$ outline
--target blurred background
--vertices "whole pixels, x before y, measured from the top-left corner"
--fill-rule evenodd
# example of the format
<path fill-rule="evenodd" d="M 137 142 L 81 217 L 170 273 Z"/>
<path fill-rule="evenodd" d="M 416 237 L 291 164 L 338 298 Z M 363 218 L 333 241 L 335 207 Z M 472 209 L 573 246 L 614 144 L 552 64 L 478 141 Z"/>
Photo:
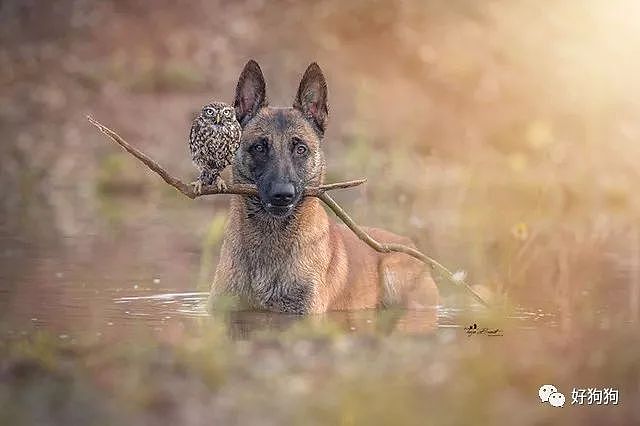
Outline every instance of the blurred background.
<path fill-rule="evenodd" d="M 6 324 L 38 324 L 65 332 L 122 321 L 123 310 L 113 303 L 115 297 L 149 293 L 206 291 L 214 271 L 224 228 L 228 200 L 222 196 L 191 201 L 181 196 L 90 126 L 84 117 L 89 113 L 186 181 L 197 176 L 187 154 L 187 135 L 193 115 L 210 99 L 231 102 L 237 78 L 247 59 L 257 59 L 266 75 L 268 96 L 274 105 L 291 105 L 301 74 L 312 60 L 320 63 L 329 85 L 330 125 L 325 139 L 329 181 L 368 177 L 365 187 L 336 193 L 336 197 L 360 224 L 383 227 L 414 238 L 420 249 L 454 270 L 466 271 L 469 282 L 512 306 L 552 313 L 562 331 L 597 323 L 610 331 L 620 324 L 637 324 L 640 317 L 640 203 L 638 195 L 640 149 L 640 3 L 630 0 L 491 1 L 278 1 L 60 0 L 55 2 L 0 0 L 0 295 L 0 318 Z M 637 362 L 630 377 L 637 391 L 640 382 Z M 445 300 L 460 293 L 442 284 Z"/>

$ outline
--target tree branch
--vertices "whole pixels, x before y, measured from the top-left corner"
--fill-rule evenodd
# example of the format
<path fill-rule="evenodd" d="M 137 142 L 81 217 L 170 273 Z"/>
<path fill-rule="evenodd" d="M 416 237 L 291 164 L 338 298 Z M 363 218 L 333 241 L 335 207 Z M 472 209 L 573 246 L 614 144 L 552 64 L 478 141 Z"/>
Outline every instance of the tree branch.
<path fill-rule="evenodd" d="M 116 133 L 96 120 L 92 116 L 87 116 L 88 121 L 96 127 L 101 132 L 123 148 L 157 174 L 168 184 L 174 187 L 184 195 L 191 199 L 206 195 L 225 194 L 248 195 L 258 195 L 255 185 L 237 184 L 229 185 L 226 190 L 222 191 L 215 186 L 204 186 L 199 194 L 195 192 L 192 186 L 171 175 L 161 166 L 155 161 L 144 153 L 131 145 Z M 367 179 L 359 179 L 350 181 L 333 183 L 305 189 L 304 195 L 317 197 L 326 191 L 330 190 L 354 187 L 365 183 Z"/>
<path fill-rule="evenodd" d="M 337 189 L 351 188 L 365 183 L 367 179 L 348 181 L 322 185 L 318 187 L 312 187 L 304 189 L 304 196 L 317 197 L 322 201 L 355 233 L 357 237 L 378 252 L 383 253 L 397 252 L 406 254 L 419 260 L 434 269 L 438 269 L 451 282 L 462 287 L 484 306 L 489 306 L 487 302 L 463 280 L 456 279 L 450 270 L 432 258 L 411 247 L 399 244 L 393 244 L 381 243 L 374 239 L 355 223 L 342 207 L 329 196 L 326 191 Z M 203 187 L 201 193 L 197 194 L 191 186 L 171 175 L 155 161 L 144 153 L 131 145 L 113 131 L 90 116 L 87 116 L 88 121 L 104 134 L 156 173 L 168 184 L 175 188 L 190 199 L 194 199 L 200 196 L 220 194 L 257 195 L 257 190 L 254 185 L 238 184 L 229 185 L 226 190 L 220 191 L 214 186 Z"/>
<path fill-rule="evenodd" d="M 462 287 L 484 306 L 488 307 L 488 303 L 462 279 L 456 279 L 451 271 L 443 265 L 434 259 L 411 247 L 400 244 L 390 243 L 381 243 L 376 240 L 359 227 L 336 201 L 331 198 L 326 192 L 317 197 L 324 202 L 356 235 L 361 240 L 378 252 L 383 253 L 398 252 L 403 253 L 415 258 L 428 265 L 433 269 L 437 269 L 451 282 Z"/>

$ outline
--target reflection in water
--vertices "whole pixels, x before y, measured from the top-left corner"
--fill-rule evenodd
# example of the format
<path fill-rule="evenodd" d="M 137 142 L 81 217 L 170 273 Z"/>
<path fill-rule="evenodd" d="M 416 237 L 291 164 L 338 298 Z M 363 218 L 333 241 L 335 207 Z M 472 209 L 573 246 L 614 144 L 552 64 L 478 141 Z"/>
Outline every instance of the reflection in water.
<path fill-rule="evenodd" d="M 434 310 L 418 311 L 375 310 L 347 312 L 332 312 L 305 316 L 256 311 L 214 312 L 210 317 L 215 321 L 222 321 L 233 337 L 242 339 L 249 338 L 256 333 L 268 331 L 284 331 L 300 323 L 316 327 L 330 327 L 345 332 L 378 332 L 387 333 L 395 330 L 416 333 L 428 333 L 436 327 L 438 310 Z M 125 316 L 143 318 L 142 321 L 155 322 L 176 318 L 180 320 L 191 317 L 209 317 L 206 307 L 208 292 L 187 292 L 185 293 L 166 293 L 141 296 L 125 296 L 114 299 L 113 303 L 121 307 Z"/>
<path fill-rule="evenodd" d="M 148 310 L 152 310 L 157 306 L 161 313 L 171 313 L 164 308 L 168 305 L 178 305 L 173 309 L 173 313 L 189 316 L 189 315 L 198 316 L 207 316 L 206 303 L 207 293 L 203 292 L 190 292 L 186 293 L 169 293 L 146 296 L 131 296 L 116 298 L 113 303 L 120 304 L 129 304 L 134 305 L 143 312 L 129 311 L 125 311 L 129 315 L 151 315 Z"/>
<path fill-rule="evenodd" d="M 465 321 L 470 318 L 477 322 L 494 322 L 483 308 L 461 308 L 440 306 L 431 310 L 417 311 L 391 310 L 339 311 L 306 316 L 257 311 L 218 312 L 211 315 L 212 321 L 222 321 L 233 338 L 247 339 L 258 333 L 272 331 L 284 331 L 300 323 L 317 328 L 331 328 L 341 332 L 352 333 L 368 333 L 387 334 L 396 332 L 415 334 L 426 334 L 442 329 L 467 327 Z M 186 292 L 184 293 L 164 293 L 139 296 L 126 296 L 115 298 L 112 302 L 122 309 L 123 319 L 129 321 L 134 317 L 137 321 L 153 324 L 163 323 L 167 324 L 169 320 L 184 321 L 189 318 L 210 318 L 206 307 L 208 292 Z M 526 329 L 543 326 L 555 326 L 555 315 L 541 311 L 531 312 L 521 309 L 516 309 L 501 317 L 501 321 L 508 321 L 513 328 Z"/>

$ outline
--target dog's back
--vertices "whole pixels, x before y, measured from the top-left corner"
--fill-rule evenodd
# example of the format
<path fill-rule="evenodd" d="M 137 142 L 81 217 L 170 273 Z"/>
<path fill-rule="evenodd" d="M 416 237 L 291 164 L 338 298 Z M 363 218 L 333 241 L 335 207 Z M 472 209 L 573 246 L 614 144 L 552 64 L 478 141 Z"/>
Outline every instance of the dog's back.
<path fill-rule="evenodd" d="M 236 114 L 243 128 L 242 138 L 233 166 L 233 175 L 235 183 L 251 183 L 257 186 L 259 195 L 255 197 L 233 196 L 229 221 L 211 293 L 213 303 L 221 294 L 236 297 L 247 307 L 281 312 L 302 313 L 374 308 L 379 306 L 400 305 L 410 308 L 425 308 L 437 304 L 438 294 L 433 281 L 420 262 L 403 254 L 380 254 L 361 241 L 348 229 L 329 220 L 318 199 L 301 196 L 305 187 L 321 185 L 325 169 L 322 141 L 328 113 L 326 84 L 320 68 L 315 64 L 310 65 L 302 79 L 293 108 L 274 108 L 267 105 L 264 79 L 258 64 L 250 60 L 241 74 L 236 92 Z M 366 231 L 379 241 L 411 244 L 410 240 L 383 230 L 370 228 Z"/>
<path fill-rule="evenodd" d="M 333 309 L 369 308 L 379 306 L 402 306 L 413 309 L 423 309 L 438 304 L 438 293 L 434 282 L 422 263 L 402 253 L 378 253 L 359 239 L 354 233 L 345 226 L 333 223 L 329 226 L 336 230 L 336 241 L 341 240 L 348 263 L 348 274 L 345 282 L 337 282 L 333 285 L 345 287 L 345 297 L 335 300 Z M 373 239 L 388 243 L 400 243 L 414 248 L 413 242 L 409 239 L 381 229 L 376 228 L 362 227 Z M 357 306 L 360 302 L 364 306 Z"/>

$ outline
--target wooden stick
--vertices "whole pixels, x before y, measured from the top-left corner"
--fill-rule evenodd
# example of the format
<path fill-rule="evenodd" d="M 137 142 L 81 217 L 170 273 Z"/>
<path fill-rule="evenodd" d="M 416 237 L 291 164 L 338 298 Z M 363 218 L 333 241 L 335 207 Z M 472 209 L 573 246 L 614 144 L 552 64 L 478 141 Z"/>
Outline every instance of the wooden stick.
<path fill-rule="evenodd" d="M 327 191 L 354 187 L 365 183 L 366 179 L 356 180 L 326 184 L 316 187 L 312 187 L 304 189 L 304 196 L 317 197 L 327 205 L 336 215 L 341 220 L 355 233 L 358 238 L 375 250 L 382 253 L 398 252 L 406 254 L 415 258 L 435 269 L 439 269 L 449 281 L 462 287 L 484 306 L 490 305 L 462 279 L 455 279 L 453 273 L 447 268 L 432 258 L 411 247 L 399 244 L 393 244 L 381 243 L 374 239 L 355 223 L 342 207 L 328 195 Z M 201 193 L 197 194 L 192 186 L 171 175 L 155 161 L 144 153 L 131 145 L 116 133 L 90 116 L 86 116 L 90 123 L 140 161 L 157 174 L 168 184 L 172 186 L 186 196 L 191 199 L 206 195 L 231 194 L 250 196 L 258 194 L 255 185 L 237 184 L 229 185 L 226 190 L 220 191 L 216 186 L 209 186 L 203 187 Z"/>

